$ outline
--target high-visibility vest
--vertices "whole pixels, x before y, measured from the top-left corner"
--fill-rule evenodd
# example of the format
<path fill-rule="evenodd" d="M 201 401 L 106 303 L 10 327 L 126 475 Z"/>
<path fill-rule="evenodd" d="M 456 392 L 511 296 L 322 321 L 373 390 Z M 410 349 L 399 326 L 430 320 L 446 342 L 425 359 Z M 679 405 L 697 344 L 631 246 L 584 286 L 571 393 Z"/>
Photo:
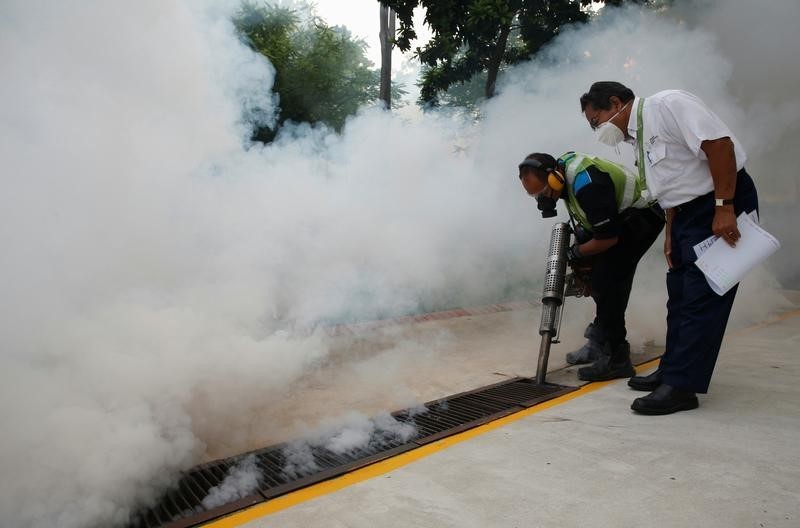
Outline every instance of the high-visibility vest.
<path fill-rule="evenodd" d="M 559 158 L 559 165 L 563 167 L 567 193 L 565 199 L 570 215 L 586 229 L 592 231 L 592 226 L 576 198 L 574 190 L 574 184 L 577 177 L 590 166 L 594 166 L 609 175 L 613 184 L 618 212 L 631 208 L 646 208 L 651 204 L 649 193 L 637 174 L 623 166 L 603 159 L 576 152 L 568 152 Z"/>

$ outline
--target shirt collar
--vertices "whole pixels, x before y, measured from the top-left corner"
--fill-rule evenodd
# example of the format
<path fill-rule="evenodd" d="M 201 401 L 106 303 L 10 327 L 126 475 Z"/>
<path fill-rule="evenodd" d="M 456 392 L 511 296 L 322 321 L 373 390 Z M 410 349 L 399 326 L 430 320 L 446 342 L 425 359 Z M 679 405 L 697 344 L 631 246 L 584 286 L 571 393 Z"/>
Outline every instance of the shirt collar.
<path fill-rule="evenodd" d="M 627 126 L 628 131 L 628 135 L 635 140 L 637 139 L 637 112 L 639 97 L 635 97 L 632 103 L 631 111 L 629 119 Z"/>

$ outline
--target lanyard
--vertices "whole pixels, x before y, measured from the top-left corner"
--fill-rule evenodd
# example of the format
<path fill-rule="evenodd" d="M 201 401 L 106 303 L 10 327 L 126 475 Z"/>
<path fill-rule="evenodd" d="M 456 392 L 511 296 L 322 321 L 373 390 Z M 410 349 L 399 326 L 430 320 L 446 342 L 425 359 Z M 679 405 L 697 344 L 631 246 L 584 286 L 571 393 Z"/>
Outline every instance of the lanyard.
<path fill-rule="evenodd" d="M 642 185 L 646 186 L 645 166 L 644 149 L 643 144 L 644 140 L 643 127 L 643 117 L 642 119 L 643 107 L 645 98 L 641 97 L 638 103 L 637 112 L 637 136 L 638 158 L 638 167 L 640 182 Z"/>

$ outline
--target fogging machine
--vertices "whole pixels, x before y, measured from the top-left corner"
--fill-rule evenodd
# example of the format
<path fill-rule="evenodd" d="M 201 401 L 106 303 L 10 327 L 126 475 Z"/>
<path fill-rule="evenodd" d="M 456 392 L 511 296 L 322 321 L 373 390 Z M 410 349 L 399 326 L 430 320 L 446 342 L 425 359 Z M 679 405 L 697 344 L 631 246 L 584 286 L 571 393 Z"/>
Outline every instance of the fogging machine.
<path fill-rule="evenodd" d="M 559 337 L 564 301 L 567 296 L 585 297 L 591 293 L 588 278 L 588 267 L 580 269 L 575 267 L 571 273 L 567 274 L 567 251 L 570 246 L 574 230 L 566 223 L 556 223 L 552 229 L 550 242 L 546 265 L 545 278 L 541 303 L 542 308 L 539 332 L 541 339 L 536 376 L 536 383 L 543 384 L 545 379 L 551 344 L 559 343 Z"/>

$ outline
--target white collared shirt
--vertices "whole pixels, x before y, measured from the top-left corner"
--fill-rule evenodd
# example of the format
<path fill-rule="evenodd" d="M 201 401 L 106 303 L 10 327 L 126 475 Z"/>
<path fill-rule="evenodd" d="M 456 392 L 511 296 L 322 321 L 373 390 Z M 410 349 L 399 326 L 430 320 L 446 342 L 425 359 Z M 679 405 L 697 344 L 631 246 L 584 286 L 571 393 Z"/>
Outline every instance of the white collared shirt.
<path fill-rule="evenodd" d="M 663 209 L 676 206 L 708 193 L 714 189 L 713 182 L 705 153 L 700 149 L 703 141 L 728 137 L 733 141 L 737 172 L 745 165 L 746 155 L 740 143 L 725 124 L 699 98 L 684 90 L 664 90 L 646 98 L 643 109 L 644 163 L 647 186 L 653 198 L 657 199 Z M 638 159 L 637 134 L 637 112 L 639 97 L 633 101 L 628 127 L 628 134 L 634 140 L 626 140 L 633 145 Z"/>

